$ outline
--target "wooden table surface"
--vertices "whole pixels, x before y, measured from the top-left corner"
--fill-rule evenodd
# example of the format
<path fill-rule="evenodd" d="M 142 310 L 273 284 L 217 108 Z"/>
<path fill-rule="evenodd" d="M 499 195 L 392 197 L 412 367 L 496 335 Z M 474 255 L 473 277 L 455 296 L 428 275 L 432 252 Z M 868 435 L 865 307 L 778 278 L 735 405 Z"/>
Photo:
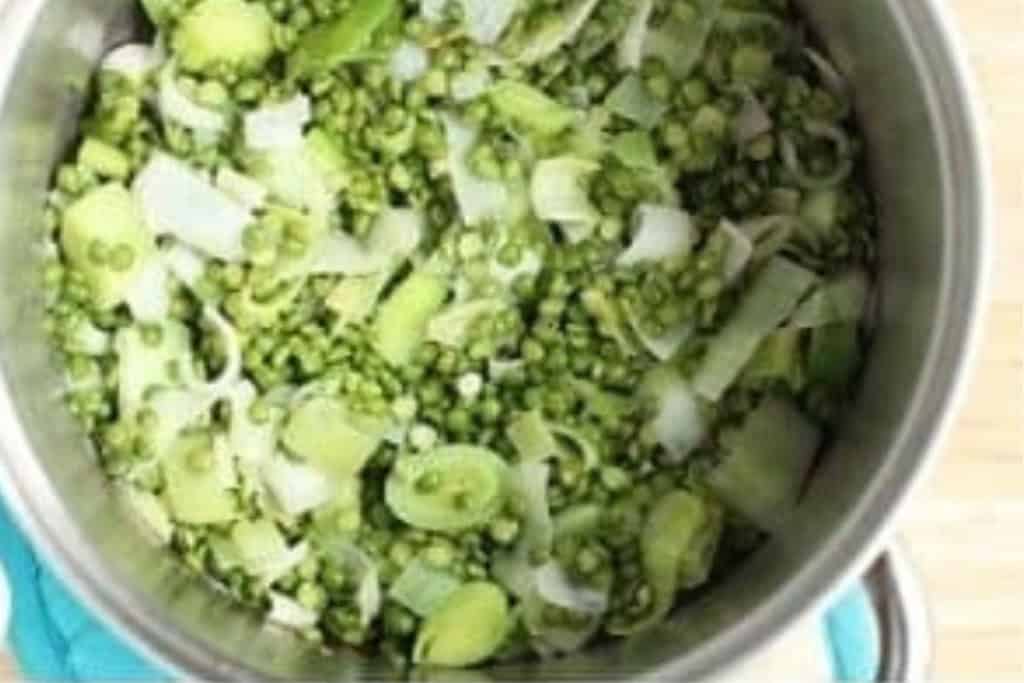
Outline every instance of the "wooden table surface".
<path fill-rule="evenodd" d="M 929 592 L 935 642 L 934 679 L 948 681 L 1024 681 L 1024 398 L 1024 82 L 1024 0 L 934 0 L 951 4 L 967 41 L 971 60 L 979 80 L 991 137 L 996 184 L 995 266 L 985 336 L 966 406 L 934 472 L 904 516 L 901 529 Z M 749 672 L 762 680 L 783 678 L 765 672 L 778 670 L 770 667 Z M 0 681 L 14 678 L 0 654 Z M 771 660 L 800 660 L 777 652 Z"/>
<path fill-rule="evenodd" d="M 1020 80 L 1024 70 L 1024 0 L 935 0 L 952 5 L 968 45 L 971 61 L 981 86 L 991 142 L 996 189 L 995 260 L 986 332 L 966 405 L 936 471 L 916 497 L 903 522 L 903 532 L 928 588 L 935 634 L 935 679 L 1024 681 L 1024 517 L 1024 133 L 1024 94 Z"/>

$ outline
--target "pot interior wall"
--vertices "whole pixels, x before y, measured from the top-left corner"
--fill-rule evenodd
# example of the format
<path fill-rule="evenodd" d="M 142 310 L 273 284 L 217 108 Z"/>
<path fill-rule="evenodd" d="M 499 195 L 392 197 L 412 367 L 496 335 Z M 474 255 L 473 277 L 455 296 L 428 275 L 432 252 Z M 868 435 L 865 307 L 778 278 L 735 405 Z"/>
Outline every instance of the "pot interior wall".
<path fill-rule="evenodd" d="M 796 520 L 745 567 L 663 628 L 636 642 L 607 647 L 554 664 L 497 668 L 489 672 L 496 679 L 627 677 L 670 663 L 673 679 L 692 678 L 730 661 L 738 643 L 752 643 L 828 587 L 851 556 L 864 549 L 884 514 L 920 462 L 943 397 L 927 395 L 949 387 L 928 385 L 941 362 L 955 362 L 959 349 L 935 341 L 943 325 L 943 293 L 948 291 L 950 243 L 970 251 L 975 238 L 949 216 L 949 161 L 940 145 L 940 122 L 893 9 L 883 1 L 816 0 L 805 3 L 814 23 L 854 83 L 867 137 L 881 216 L 883 266 L 877 338 L 859 403 L 847 418 L 835 447 L 827 454 Z M 116 618 L 151 648 L 185 668 L 218 659 L 217 667 L 191 671 L 205 678 L 245 677 L 245 671 L 303 679 L 388 676 L 352 653 L 326 658 L 305 650 L 288 636 L 272 632 L 185 572 L 126 525 L 98 469 L 86 454 L 86 443 L 58 401 L 61 380 L 41 332 L 42 301 L 36 281 L 38 226 L 48 180 L 71 138 L 92 68 L 105 48 L 120 42 L 136 28 L 128 0 L 52 0 L 45 2 L 23 52 L 11 89 L 0 103 L 0 223 L 4 246 L 0 267 L 0 363 L 22 427 L 42 467 L 12 466 L 35 532 L 94 600 L 116 607 Z M 923 420 L 915 432 L 906 425 Z"/>

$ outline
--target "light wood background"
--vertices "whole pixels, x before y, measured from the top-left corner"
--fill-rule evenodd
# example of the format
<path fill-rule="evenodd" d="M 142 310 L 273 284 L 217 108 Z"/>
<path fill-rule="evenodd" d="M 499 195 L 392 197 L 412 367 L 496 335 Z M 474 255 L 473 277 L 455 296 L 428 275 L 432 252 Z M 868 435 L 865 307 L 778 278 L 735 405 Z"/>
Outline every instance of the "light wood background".
<path fill-rule="evenodd" d="M 934 679 L 946 681 L 1024 681 L 1024 0 L 933 0 L 951 4 L 964 35 L 980 83 L 992 145 L 996 184 L 995 267 L 986 333 L 966 405 L 940 463 L 903 518 L 901 530 L 929 592 L 935 642 Z M 816 636 L 805 626 L 744 673 L 744 679 L 790 680 L 806 677 L 807 650 Z M 0 653 L 0 680 L 14 679 L 13 671 Z"/>
<path fill-rule="evenodd" d="M 1024 0 L 935 0 L 951 4 L 966 38 L 971 60 L 980 83 L 991 143 L 996 186 L 995 259 L 987 329 L 967 403 L 939 466 L 906 515 L 902 529 L 929 590 L 935 635 L 935 678 L 945 680 L 1024 681 L 1024 135 L 1021 130 L 1024 109 Z"/>

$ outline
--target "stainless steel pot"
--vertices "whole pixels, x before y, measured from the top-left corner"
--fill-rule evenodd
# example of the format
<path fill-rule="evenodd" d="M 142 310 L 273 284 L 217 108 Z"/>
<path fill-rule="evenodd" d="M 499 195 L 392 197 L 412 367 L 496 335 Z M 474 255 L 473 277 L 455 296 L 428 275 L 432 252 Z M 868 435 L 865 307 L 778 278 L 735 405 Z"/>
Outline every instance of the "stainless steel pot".
<path fill-rule="evenodd" d="M 797 518 L 739 573 L 643 641 L 603 647 L 555 664 L 493 668 L 487 673 L 496 679 L 633 678 L 692 679 L 717 673 L 761 647 L 867 565 L 877 551 L 887 524 L 926 465 L 956 406 L 977 333 L 986 262 L 989 182 L 972 89 L 942 0 L 805 0 L 801 5 L 856 89 L 858 109 L 867 137 L 882 226 L 882 281 L 878 333 L 858 406 L 848 415 L 837 444 L 824 460 Z M 87 448 L 57 399 L 61 381 L 40 330 L 42 302 L 34 279 L 36 230 L 49 177 L 72 135 L 92 68 L 104 49 L 133 34 L 132 0 L 10 0 L 0 23 L 0 258 L 0 432 L 0 489 L 41 551 L 92 606 L 158 660 L 191 677 L 216 680 L 267 677 L 350 679 L 386 678 L 390 672 L 351 653 L 327 657 L 308 651 L 289 637 L 261 627 L 260 622 L 190 576 L 125 524 Z"/>

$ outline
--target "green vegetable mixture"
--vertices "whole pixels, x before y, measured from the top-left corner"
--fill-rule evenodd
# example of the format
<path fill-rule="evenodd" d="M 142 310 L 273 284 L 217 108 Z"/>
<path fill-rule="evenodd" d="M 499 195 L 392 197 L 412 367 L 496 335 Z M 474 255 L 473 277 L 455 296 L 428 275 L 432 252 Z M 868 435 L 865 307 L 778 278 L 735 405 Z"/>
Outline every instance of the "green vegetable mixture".
<path fill-rule="evenodd" d="M 635 635 L 664 621 L 675 604 L 733 565 L 786 519 L 824 437 L 849 396 L 865 347 L 875 217 L 859 172 L 861 150 L 845 81 L 811 45 L 786 0 L 141 0 L 156 30 L 152 43 L 119 46 L 104 58 L 74 156 L 58 170 L 46 212 L 48 329 L 66 364 L 68 404 L 94 441 L 101 462 L 134 518 L 218 587 L 317 644 L 352 646 L 409 665 L 460 667 L 532 655 L 549 657 L 574 651 L 601 637 Z"/>

